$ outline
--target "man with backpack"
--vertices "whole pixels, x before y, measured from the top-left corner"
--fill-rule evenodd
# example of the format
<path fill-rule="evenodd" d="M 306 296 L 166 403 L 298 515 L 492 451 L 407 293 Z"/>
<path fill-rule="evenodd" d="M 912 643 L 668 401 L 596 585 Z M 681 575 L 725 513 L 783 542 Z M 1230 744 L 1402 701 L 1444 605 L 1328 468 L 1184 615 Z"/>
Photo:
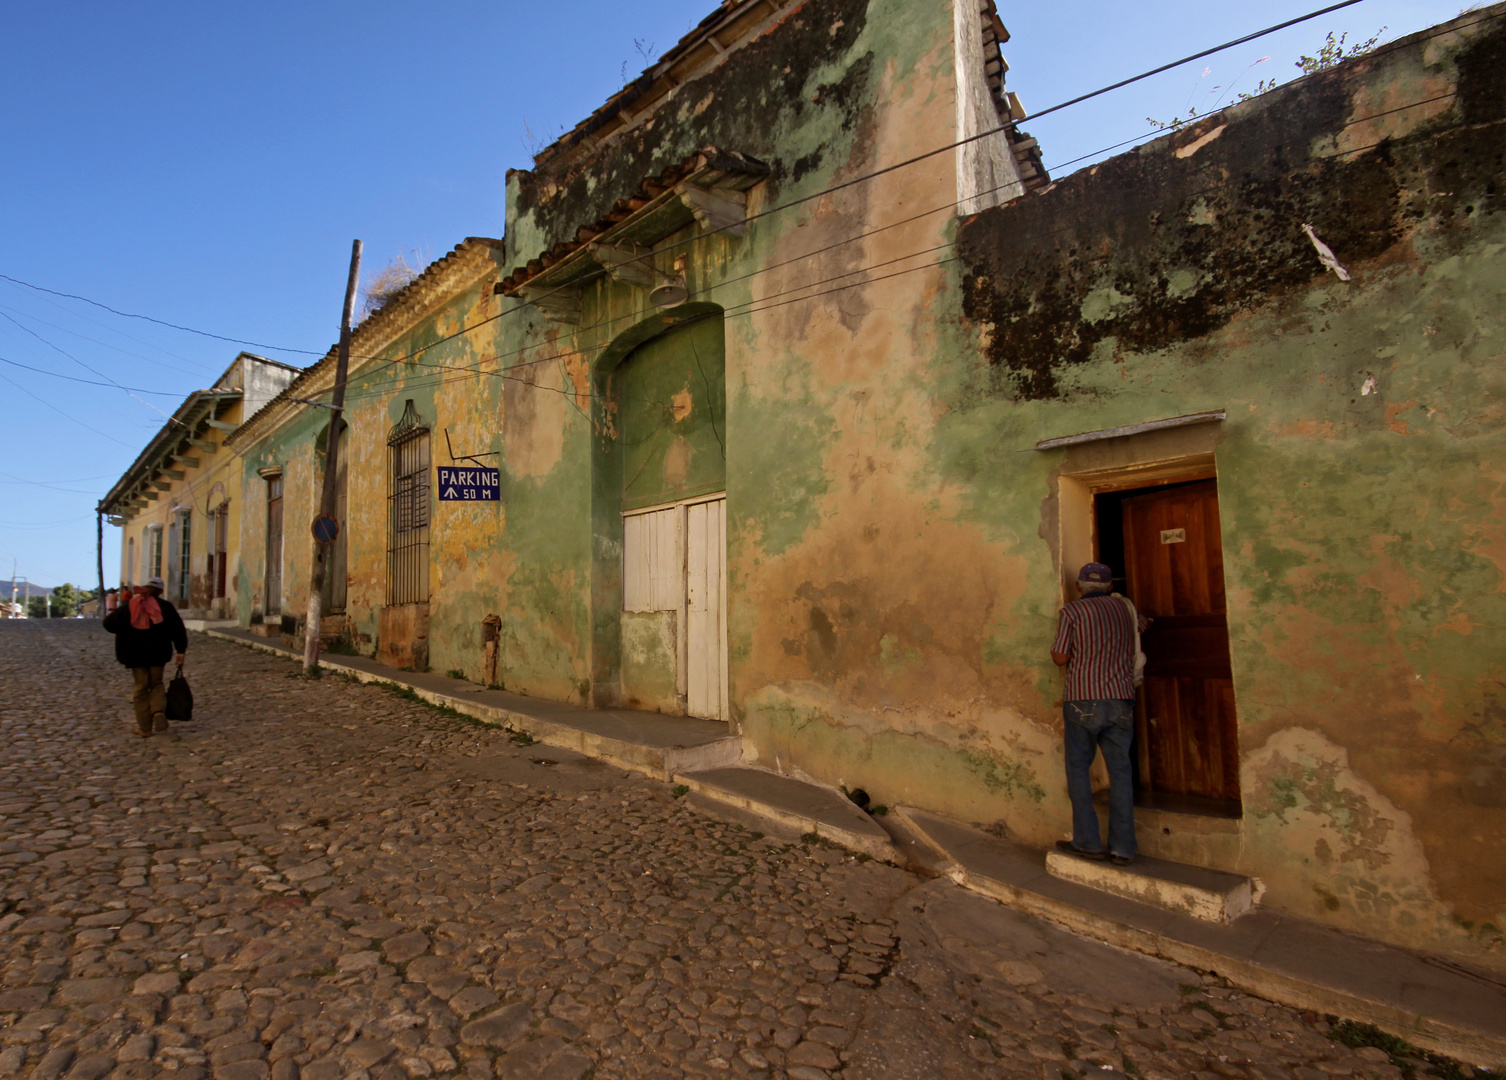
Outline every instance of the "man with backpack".
<path fill-rule="evenodd" d="M 123 585 L 120 603 L 103 621 L 103 628 L 115 635 L 116 660 L 132 670 L 134 682 L 133 701 L 138 732 L 144 738 L 168 730 L 163 672 L 168 662 L 176 656 L 177 670 L 182 671 L 187 645 L 186 629 L 173 604 L 161 598 L 166 586 L 160 577 L 153 577 L 130 593 Z"/>
<path fill-rule="evenodd" d="M 1073 812 L 1073 838 L 1057 843 L 1059 849 L 1081 857 L 1127 865 L 1133 861 L 1137 850 L 1133 816 L 1133 704 L 1144 663 L 1138 636 L 1150 625 L 1127 598 L 1113 593 L 1112 569 L 1103 563 L 1084 564 L 1077 578 L 1081 598 L 1068 603 L 1060 612 L 1058 630 L 1050 652 L 1055 663 L 1066 668 L 1066 685 L 1063 699 L 1065 755 L 1068 790 Z M 1103 848 L 1089 774 L 1094 757 L 1101 749 L 1110 778 L 1108 850 Z"/>

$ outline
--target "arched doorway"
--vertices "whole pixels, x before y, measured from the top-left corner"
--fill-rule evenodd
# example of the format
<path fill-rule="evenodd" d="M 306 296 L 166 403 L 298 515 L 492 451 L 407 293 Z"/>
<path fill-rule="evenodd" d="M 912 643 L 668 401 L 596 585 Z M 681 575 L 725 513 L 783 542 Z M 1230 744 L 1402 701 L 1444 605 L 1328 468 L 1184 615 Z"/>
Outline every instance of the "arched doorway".
<path fill-rule="evenodd" d="M 623 705 L 717 719 L 727 718 L 725 352 L 722 313 L 715 308 L 686 314 L 634 346 L 599 379 L 609 416 L 602 445 L 604 473 L 598 490 L 612 506 L 621 545 L 620 590 L 617 594 L 619 646 L 618 684 Z"/>

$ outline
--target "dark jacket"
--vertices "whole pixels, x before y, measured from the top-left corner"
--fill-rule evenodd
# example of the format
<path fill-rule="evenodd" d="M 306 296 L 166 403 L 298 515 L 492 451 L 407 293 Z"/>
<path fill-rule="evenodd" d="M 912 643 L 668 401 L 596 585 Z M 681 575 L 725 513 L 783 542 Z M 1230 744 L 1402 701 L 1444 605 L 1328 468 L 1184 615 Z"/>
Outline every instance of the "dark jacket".
<path fill-rule="evenodd" d="M 117 660 L 124 666 L 132 668 L 161 667 L 171 662 L 175 648 L 177 653 L 186 653 L 187 642 L 186 629 L 174 606 L 159 596 L 157 600 L 163 616 L 162 621 L 144 630 L 138 630 L 131 625 L 128 599 L 122 601 L 116 609 L 105 617 L 102 624 L 107 631 L 115 635 L 115 652 Z"/>

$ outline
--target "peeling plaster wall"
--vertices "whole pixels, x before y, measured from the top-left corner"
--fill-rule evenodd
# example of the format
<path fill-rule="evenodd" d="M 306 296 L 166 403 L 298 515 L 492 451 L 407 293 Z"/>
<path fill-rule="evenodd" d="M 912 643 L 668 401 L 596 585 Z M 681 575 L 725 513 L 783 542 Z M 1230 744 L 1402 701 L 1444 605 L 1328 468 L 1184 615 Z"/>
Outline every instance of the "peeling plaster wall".
<path fill-rule="evenodd" d="M 467 366 L 497 358 L 500 376 L 447 381 L 408 361 L 358 370 L 350 401 L 350 623 L 364 652 L 385 598 L 386 434 L 410 396 L 434 429 L 433 460 L 442 463 L 445 424 L 459 453 L 498 452 L 502 505 L 434 505 L 430 666 L 481 678 L 483 616 L 500 615 L 498 680 L 509 689 L 555 700 L 614 705 L 635 680 L 669 702 L 664 620 L 622 618 L 621 458 L 612 372 L 638 345 L 709 312 L 723 322 L 731 719 L 756 764 L 990 824 L 1044 846 L 1069 827 L 1060 751 L 1060 676 L 1046 655 L 1062 596 L 1061 452 L 1035 452 L 1036 440 L 1222 407 L 1230 417 L 1197 448 L 1219 475 L 1245 817 L 1189 842 L 1141 833 L 1149 851 L 1185 851 L 1265 880 L 1268 904 L 1408 944 L 1454 950 L 1495 964 L 1506 891 L 1506 753 L 1501 584 L 1506 555 L 1501 296 L 1506 234 L 1497 218 L 1503 61 L 1497 23 L 1426 37 L 1289 87 L 958 224 L 956 156 L 948 153 L 754 221 L 743 238 L 689 228 L 660 242 L 656 267 L 684 253 L 691 304 L 659 313 L 640 289 L 602 277 L 585 287 L 579 326 L 550 322 L 530 306 L 424 354 L 425 362 Z M 756 213 L 948 143 L 959 112 L 951 7 L 886 0 L 810 0 L 636 128 L 509 178 L 505 271 L 574 234 L 648 177 L 710 143 L 764 160 L 771 175 L 749 194 Z M 255 467 L 275 460 L 312 481 L 314 420 L 290 415 L 248 452 L 242 612 L 250 615 L 261 576 Z M 391 359 L 509 306 L 483 281 L 378 350 Z M 1356 277 L 1345 285 L 1322 269 L 1299 224 L 1310 220 Z M 308 560 L 307 512 L 288 506 L 288 560 Z M 285 611 L 301 614 L 300 571 L 287 570 Z"/>
<path fill-rule="evenodd" d="M 494 267 L 478 280 L 473 272 L 444 293 L 412 324 L 390 327 L 369 360 L 354 361 L 346 398 L 347 510 L 346 536 L 348 577 L 345 622 L 349 642 L 365 655 L 376 652 L 381 611 L 386 606 L 389 478 L 388 436 L 410 400 L 430 430 L 429 667 L 438 670 L 460 670 L 476 681 L 485 677 L 481 621 L 506 603 L 506 501 L 487 503 L 440 502 L 434 488 L 435 466 L 450 464 L 445 428 L 456 456 L 497 454 L 503 449 L 503 390 L 493 368 L 497 356 L 495 318 L 503 300 L 493 295 Z M 261 469 L 281 466 L 284 475 L 282 616 L 303 624 L 313 550 L 309 529 L 321 492 L 326 411 L 289 406 L 272 427 L 241 448 L 248 501 L 241 534 L 240 617 L 243 624 L 257 620 L 265 610 L 267 490 Z"/>
<path fill-rule="evenodd" d="M 997 609 L 991 662 L 1027 684 L 1024 730 L 1049 731 L 1060 683 L 1043 651 L 1061 595 L 1055 523 L 1042 520 L 1064 452 L 1030 453 L 1035 440 L 1216 408 L 1229 411 L 1215 448 L 1245 804 L 1238 842 L 1213 862 L 1263 879 L 1268 904 L 1411 945 L 1456 950 L 1500 966 L 1506 913 L 1506 597 L 1506 469 L 1504 465 L 1506 226 L 1498 198 L 1506 173 L 1506 5 L 1483 10 L 1219 114 L 966 223 L 958 235 L 971 361 L 939 364 L 927 453 L 995 546 L 1023 557 L 1011 597 Z M 1053 748 L 1042 815 L 1001 814 L 1020 833 L 1045 841 L 1066 827 Z M 1354 277 L 1346 284 L 1324 269 L 1300 226 L 1308 221 Z"/>

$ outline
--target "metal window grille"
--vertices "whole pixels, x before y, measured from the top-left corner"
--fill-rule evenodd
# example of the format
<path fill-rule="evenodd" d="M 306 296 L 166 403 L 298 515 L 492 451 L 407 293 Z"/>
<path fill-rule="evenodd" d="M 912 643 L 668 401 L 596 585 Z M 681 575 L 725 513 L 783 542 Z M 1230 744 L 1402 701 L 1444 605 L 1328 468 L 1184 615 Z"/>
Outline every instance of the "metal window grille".
<path fill-rule="evenodd" d="M 387 599 L 389 605 L 424 602 L 429 599 L 428 553 L 430 520 L 430 495 L 429 426 L 418 417 L 413 401 L 409 398 L 402 417 L 389 433 L 388 439 L 391 485 L 389 496 Z"/>
<path fill-rule="evenodd" d="M 182 511 L 179 520 L 179 545 L 177 575 L 177 601 L 186 607 L 190 604 L 191 590 L 191 511 Z"/>

